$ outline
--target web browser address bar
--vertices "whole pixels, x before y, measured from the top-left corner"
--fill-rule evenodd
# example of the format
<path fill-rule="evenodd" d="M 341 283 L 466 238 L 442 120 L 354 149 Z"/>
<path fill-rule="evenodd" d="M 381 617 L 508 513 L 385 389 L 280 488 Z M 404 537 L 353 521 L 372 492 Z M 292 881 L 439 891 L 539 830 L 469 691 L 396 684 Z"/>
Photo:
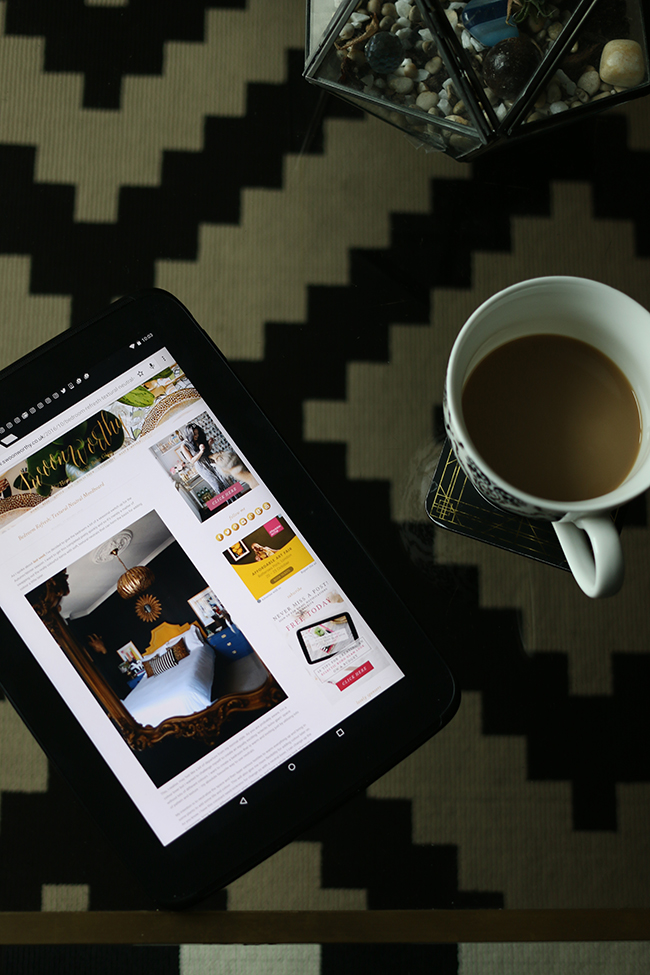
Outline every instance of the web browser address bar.
<path fill-rule="evenodd" d="M 134 389 L 173 364 L 173 357 L 164 349 L 154 353 L 121 375 L 115 380 L 91 394 L 80 403 L 63 411 L 54 419 L 36 431 L 28 441 L 21 441 L 19 446 L 14 451 L 8 450 L 1 458 L 2 467 L 9 466 L 25 454 L 30 452 L 40 443 L 46 442 L 62 430 L 66 429 L 97 411 L 97 409 L 120 398 L 128 389 Z"/>
<path fill-rule="evenodd" d="M 98 405 L 119 398 L 126 390 L 135 388 L 140 385 L 172 364 L 172 357 L 167 353 L 163 351 L 154 354 L 121 376 L 114 382 L 108 385 L 89 398 L 88 405 Z"/>

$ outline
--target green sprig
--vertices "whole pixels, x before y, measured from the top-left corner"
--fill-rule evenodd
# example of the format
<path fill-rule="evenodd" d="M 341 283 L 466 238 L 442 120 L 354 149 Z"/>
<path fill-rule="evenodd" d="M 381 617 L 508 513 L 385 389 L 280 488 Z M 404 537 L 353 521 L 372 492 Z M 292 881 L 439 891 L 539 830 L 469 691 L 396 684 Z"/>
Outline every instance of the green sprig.
<path fill-rule="evenodd" d="M 514 21 L 516 23 L 521 23 L 530 15 L 545 18 L 550 17 L 554 8 L 553 4 L 545 2 L 547 0 L 508 0 L 508 6 L 506 22 Z M 513 10 L 514 6 L 518 9 Z"/>

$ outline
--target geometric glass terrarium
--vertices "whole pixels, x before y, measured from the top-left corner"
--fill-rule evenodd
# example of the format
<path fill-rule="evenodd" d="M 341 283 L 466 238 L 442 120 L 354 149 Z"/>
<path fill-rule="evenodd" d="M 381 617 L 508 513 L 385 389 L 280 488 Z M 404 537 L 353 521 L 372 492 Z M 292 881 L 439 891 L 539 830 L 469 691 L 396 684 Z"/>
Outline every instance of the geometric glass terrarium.
<path fill-rule="evenodd" d="M 507 140 L 528 136 L 649 93 L 648 44 L 641 0 L 452 0 L 343 0 L 308 0 L 305 78 L 394 125 L 425 146 L 466 160 Z"/>

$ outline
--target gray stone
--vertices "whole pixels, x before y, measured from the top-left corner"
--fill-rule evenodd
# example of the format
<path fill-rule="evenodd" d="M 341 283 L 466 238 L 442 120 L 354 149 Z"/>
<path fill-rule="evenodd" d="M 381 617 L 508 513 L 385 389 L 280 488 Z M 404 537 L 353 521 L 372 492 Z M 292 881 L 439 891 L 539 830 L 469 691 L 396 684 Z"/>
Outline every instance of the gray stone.
<path fill-rule="evenodd" d="M 599 89 L 601 82 L 599 74 L 594 70 L 588 70 L 581 75 L 577 83 L 579 88 L 586 92 L 589 96 L 593 96 Z"/>
<path fill-rule="evenodd" d="M 438 105 L 439 100 L 439 96 L 437 92 L 427 92 L 422 93 L 417 97 L 416 102 L 417 107 L 427 112 Z"/>
<path fill-rule="evenodd" d="M 406 77 L 392 76 L 388 83 L 390 89 L 399 94 L 403 94 L 404 95 L 409 93 L 413 90 L 414 84 L 413 79 Z"/>

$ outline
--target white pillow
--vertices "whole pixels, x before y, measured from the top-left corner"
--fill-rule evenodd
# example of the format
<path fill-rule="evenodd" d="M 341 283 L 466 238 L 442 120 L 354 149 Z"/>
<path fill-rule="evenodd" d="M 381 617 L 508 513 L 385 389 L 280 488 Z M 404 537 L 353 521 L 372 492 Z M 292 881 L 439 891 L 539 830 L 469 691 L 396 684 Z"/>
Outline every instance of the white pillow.
<path fill-rule="evenodd" d="M 185 641 L 185 645 L 190 652 L 202 648 L 204 645 L 204 641 L 198 628 L 193 624 L 190 629 L 183 634 L 182 637 Z"/>

